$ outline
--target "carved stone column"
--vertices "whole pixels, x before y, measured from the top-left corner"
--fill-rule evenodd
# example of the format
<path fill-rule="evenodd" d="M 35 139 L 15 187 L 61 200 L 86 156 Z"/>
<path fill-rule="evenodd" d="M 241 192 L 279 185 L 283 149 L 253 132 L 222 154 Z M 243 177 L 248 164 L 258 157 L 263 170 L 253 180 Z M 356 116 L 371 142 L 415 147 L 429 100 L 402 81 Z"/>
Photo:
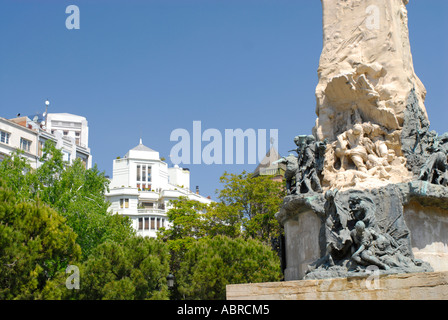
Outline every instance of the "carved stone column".
<path fill-rule="evenodd" d="M 400 130 L 402 125 L 408 97 L 412 89 L 415 88 L 420 106 L 426 116 L 424 104 L 426 90 L 414 71 L 408 32 L 408 22 L 406 5 L 409 0 L 349 0 L 345 1 L 329 0 L 322 0 L 323 12 L 323 48 L 318 69 L 319 81 L 316 90 L 317 105 L 316 110 L 318 118 L 314 129 L 316 137 L 320 140 L 326 138 L 332 141 L 340 134 L 349 129 L 357 120 L 356 109 L 363 122 L 371 121 L 391 130 Z"/>

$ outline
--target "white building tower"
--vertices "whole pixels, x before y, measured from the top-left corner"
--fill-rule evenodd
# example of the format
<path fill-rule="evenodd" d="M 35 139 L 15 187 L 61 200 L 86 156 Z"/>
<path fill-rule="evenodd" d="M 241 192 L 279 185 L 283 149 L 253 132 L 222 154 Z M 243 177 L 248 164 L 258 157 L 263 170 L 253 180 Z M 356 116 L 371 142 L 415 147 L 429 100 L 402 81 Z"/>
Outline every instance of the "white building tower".
<path fill-rule="evenodd" d="M 182 197 L 208 204 L 213 201 L 190 190 L 190 171 L 176 166 L 169 169 L 167 163 L 161 160 L 158 152 L 144 145 L 140 138 L 140 144 L 131 150 L 122 158 L 118 158 L 113 161 L 113 177 L 110 184 L 110 192 L 106 194 L 106 198 L 111 204 L 110 211 L 131 217 L 133 226 L 137 231 L 137 233 L 143 236 L 156 237 L 158 228 L 169 227 L 166 214 L 169 209 L 169 201 L 178 199 Z"/>

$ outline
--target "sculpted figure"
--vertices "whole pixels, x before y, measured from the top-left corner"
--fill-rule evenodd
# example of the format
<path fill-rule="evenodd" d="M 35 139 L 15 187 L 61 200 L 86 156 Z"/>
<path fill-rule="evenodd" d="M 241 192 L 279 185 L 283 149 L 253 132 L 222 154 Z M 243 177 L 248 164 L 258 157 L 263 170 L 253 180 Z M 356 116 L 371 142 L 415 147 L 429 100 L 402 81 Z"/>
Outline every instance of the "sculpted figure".
<path fill-rule="evenodd" d="M 326 161 L 322 171 L 322 180 L 325 186 L 332 188 L 344 189 L 361 185 L 368 187 L 379 185 L 377 183 L 383 183 L 401 181 L 405 179 L 410 179 L 412 174 L 406 169 L 406 160 L 401 154 L 399 138 L 396 132 L 389 133 L 386 129 L 377 124 L 369 122 L 359 123 L 353 124 L 351 129 L 345 131 L 337 136 L 337 140 L 330 144 L 330 148 L 326 148 L 325 159 Z"/>
<path fill-rule="evenodd" d="M 286 185 L 287 193 L 290 194 L 296 193 L 297 188 L 296 185 L 296 176 L 298 172 L 298 158 L 291 154 L 286 157 L 282 157 L 282 158 L 274 162 L 273 163 L 273 164 L 282 163 L 286 164 L 286 170 L 284 176 L 286 181 Z"/>
<path fill-rule="evenodd" d="M 448 168 L 447 155 L 448 151 L 442 143 L 447 139 L 448 134 L 446 133 L 439 138 L 437 136 L 433 139 L 433 143 L 426 150 L 430 153 L 430 157 L 428 158 L 420 172 L 418 179 L 420 180 L 427 181 L 433 184 L 436 184 L 446 186 L 448 185 Z"/>
<path fill-rule="evenodd" d="M 319 176 L 321 174 L 324 168 L 325 156 L 327 145 L 328 142 L 326 138 L 324 141 L 320 141 L 316 143 L 316 168 L 318 172 Z"/>
<path fill-rule="evenodd" d="M 297 187 L 299 191 L 299 185 L 300 185 L 300 193 L 318 192 L 322 192 L 321 185 L 317 170 L 316 159 L 316 144 L 314 136 L 310 135 L 306 137 L 306 143 L 299 158 L 299 171 L 300 177 L 297 178 L 298 184 L 299 184 Z"/>
<path fill-rule="evenodd" d="M 363 124 L 363 128 L 364 132 L 368 137 L 374 145 L 374 149 L 369 153 L 376 153 L 379 157 L 383 158 L 388 156 L 389 152 L 387 145 L 384 138 L 387 134 L 383 129 L 382 131 L 381 127 L 375 124 L 369 122 Z"/>
<path fill-rule="evenodd" d="M 372 228 L 366 228 L 364 222 L 358 221 L 355 225 L 355 229 L 351 231 L 351 236 L 356 250 L 353 254 L 351 258 L 353 261 L 360 265 L 375 265 L 383 269 L 388 270 L 389 266 L 380 261 L 380 260 L 376 255 L 375 241 L 380 237 Z"/>
<path fill-rule="evenodd" d="M 336 154 L 341 160 L 341 169 L 346 170 L 348 166 L 347 157 L 351 159 L 359 171 L 364 172 L 368 172 L 364 162 L 367 161 L 367 152 L 366 148 L 363 143 L 363 128 L 361 124 L 355 124 L 353 128 L 339 135 L 337 138 L 338 143 L 336 149 Z"/>
<path fill-rule="evenodd" d="M 372 228 L 376 225 L 375 212 L 375 205 L 371 202 L 358 196 L 354 196 L 349 199 L 349 207 L 355 221 L 362 221 L 368 228 Z"/>
<path fill-rule="evenodd" d="M 316 192 L 322 192 L 322 189 L 319 174 L 323 170 L 326 146 L 326 141 L 316 143 L 314 136 L 310 135 L 297 135 L 294 139 L 297 148 L 289 151 L 296 151 L 297 157 L 291 154 L 276 161 L 272 164 L 281 163 L 286 164 L 286 173 L 285 171 L 286 186 L 288 194 Z"/>
<path fill-rule="evenodd" d="M 342 259 L 350 250 L 352 243 L 350 232 L 348 228 L 348 223 L 351 218 L 348 212 L 338 205 L 334 199 L 338 191 L 337 189 L 334 191 L 329 189 L 325 194 L 326 201 L 324 206 L 326 215 L 327 215 L 325 223 L 326 249 L 328 256 L 331 265 L 334 264 L 334 260 Z"/>

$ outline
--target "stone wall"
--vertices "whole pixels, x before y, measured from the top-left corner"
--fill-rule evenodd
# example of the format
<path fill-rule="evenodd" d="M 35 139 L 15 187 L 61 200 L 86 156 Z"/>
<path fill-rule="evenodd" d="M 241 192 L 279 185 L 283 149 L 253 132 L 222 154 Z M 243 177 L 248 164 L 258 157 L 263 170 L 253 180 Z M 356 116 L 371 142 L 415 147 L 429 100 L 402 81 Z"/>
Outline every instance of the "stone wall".
<path fill-rule="evenodd" d="M 286 260 L 285 279 L 290 280 L 298 280 L 303 278 L 308 268 L 308 265 L 319 259 L 321 250 L 319 244 L 319 236 L 322 224 L 320 219 L 313 211 L 306 211 L 299 214 L 293 219 L 289 219 L 284 226 L 286 239 L 291 240 L 286 243 L 285 252 L 286 250 Z"/>
<path fill-rule="evenodd" d="M 363 278 L 358 277 L 331 279 L 291 281 L 271 283 L 245 284 L 227 286 L 227 299 L 230 300 L 448 300 L 448 272 L 442 273 L 432 273 L 398 274 L 394 275 L 380 276 L 376 279 L 372 276 Z"/>
<path fill-rule="evenodd" d="M 434 271 L 448 271 L 448 210 L 442 209 L 437 207 L 423 206 L 416 201 L 412 201 L 404 207 L 404 215 L 406 223 L 411 233 L 411 245 L 415 258 L 428 262 L 433 267 Z"/>

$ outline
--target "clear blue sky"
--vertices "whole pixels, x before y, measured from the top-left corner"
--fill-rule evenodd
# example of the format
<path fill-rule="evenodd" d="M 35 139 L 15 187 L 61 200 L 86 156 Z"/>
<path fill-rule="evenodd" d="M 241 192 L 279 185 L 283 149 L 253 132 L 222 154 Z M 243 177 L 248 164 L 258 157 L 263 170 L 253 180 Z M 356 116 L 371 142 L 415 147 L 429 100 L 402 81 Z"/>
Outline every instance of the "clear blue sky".
<path fill-rule="evenodd" d="M 50 112 L 65 112 L 86 116 L 90 127 L 89 143 L 95 164 L 112 177 L 112 161 L 138 144 L 140 136 L 146 145 L 160 152 L 171 166 L 168 155 L 175 143 L 170 141 L 170 133 L 177 128 L 184 128 L 191 132 L 194 119 L 202 122 L 202 129 L 215 128 L 224 133 L 224 129 L 279 129 L 279 153 L 284 154 L 293 147 L 293 137 L 298 134 L 310 134 L 315 120 L 315 89 L 317 82 L 317 68 L 322 46 L 321 2 L 317 0 L 156 0 L 136 1 L 92 0 L 74 1 L 0 0 L 0 7 L 0 116 L 11 119 L 18 113 L 26 115 L 44 111 L 44 99 L 51 99 Z M 447 30 L 448 0 L 411 0 L 408 6 L 411 44 L 416 72 L 428 90 L 426 104 L 432 128 L 440 132 L 448 131 L 447 116 Z M 224 171 L 238 173 L 243 170 L 254 171 L 255 165 L 202 165 L 187 165 L 191 171 L 191 189 L 199 185 L 202 195 L 215 197 L 215 190 L 220 187 L 219 178 Z M 80 30 L 69 30 L 65 28 L 66 7 L 73 4 L 80 8 Z"/>

